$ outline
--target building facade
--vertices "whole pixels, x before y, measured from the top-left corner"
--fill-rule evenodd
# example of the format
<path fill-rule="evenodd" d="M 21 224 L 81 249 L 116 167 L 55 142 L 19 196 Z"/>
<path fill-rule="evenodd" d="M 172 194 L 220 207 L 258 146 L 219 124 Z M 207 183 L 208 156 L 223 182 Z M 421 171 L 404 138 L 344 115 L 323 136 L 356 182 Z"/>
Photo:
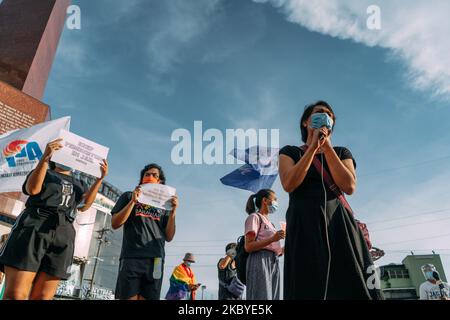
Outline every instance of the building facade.
<path fill-rule="evenodd" d="M 381 288 L 387 300 L 415 300 L 419 299 L 420 295 L 419 289 L 421 284 L 426 281 L 420 267 L 426 264 L 433 264 L 439 272 L 443 281 L 447 281 L 440 256 L 436 254 L 430 255 L 408 255 L 402 262 L 402 264 L 391 264 L 380 267 L 381 284 Z"/>

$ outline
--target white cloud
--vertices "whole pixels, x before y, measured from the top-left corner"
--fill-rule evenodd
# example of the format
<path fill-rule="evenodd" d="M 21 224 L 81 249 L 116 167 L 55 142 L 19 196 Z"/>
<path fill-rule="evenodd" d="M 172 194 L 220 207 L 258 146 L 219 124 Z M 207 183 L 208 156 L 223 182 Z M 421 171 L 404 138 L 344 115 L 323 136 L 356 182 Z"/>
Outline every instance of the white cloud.
<path fill-rule="evenodd" d="M 226 120 L 234 126 L 229 129 L 236 129 L 240 128 L 245 129 L 280 129 L 278 128 L 266 127 L 271 124 L 273 119 L 277 117 L 279 113 L 279 109 L 282 103 L 275 90 L 274 90 L 269 86 L 258 88 L 255 95 L 249 95 L 242 87 L 235 83 L 222 81 L 218 81 L 214 84 L 222 90 L 226 91 L 229 97 L 233 99 L 233 106 L 229 106 L 233 108 L 238 106 L 242 112 L 240 113 L 230 113 L 227 106 L 218 108 L 217 112 Z"/>
<path fill-rule="evenodd" d="M 159 20 L 158 25 L 154 25 L 151 31 L 148 44 L 148 50 L 150 54 L 150 64 L 156 72 L 165 73 L 172 71 L 173 67 L 181 60 L 183 49 L 193 40 L 201 35 L 208 27 L 211 22 L 210 16 L 215 12 L 218 7 L 220 0 L 199 0 L 195 1 L 175 0 L 165 2 L 162 6 L 163 13 Z"/>
<path fill-rule="evenodd" d="M 405 78 L 413 88 L 421 90 L 430 90 L 434 96 L 449 99 L 450 95 L 450 44 L 448 36 L 450 29 L 450 21 L 447 16 L 450 11 L 450 2 L 445 0 L 439 0 L 431 2 L 421 0 L 404 2 L 382 0 L 375 2 L 381 9 L 382 30 L 369 30 L 365 24 L 369 16 L 366 12 L 368 6 L 374 4 L 371 0 L 349 0 L 345 1 L 331 0 L 253 0 L 259 3 L 270 3 L 281 10 L 291 22 L 300 24 L 307 29 L 343 39 L 348 39 L 371 46 L 378 46 L 391 49 L 394 56 L 401 58 L 405 62 L 408 71 Z"/>
<path fill-rule="evenodd" d="M 58 52 L 57 59 L 61 59 L 59 66 L 72 75 L 82 76 L 84 77 L 92 75 L 92 72 L 86 66 L 88 55 L 86 48 L 81 42 L 77 41 L 70 41 L 65 38 L 62 38 L 61 44 L 58 48 Z M 67 32 L 76 32 L 68 30 Z M 73 40 L 73 38 L 69 40 Z"/>

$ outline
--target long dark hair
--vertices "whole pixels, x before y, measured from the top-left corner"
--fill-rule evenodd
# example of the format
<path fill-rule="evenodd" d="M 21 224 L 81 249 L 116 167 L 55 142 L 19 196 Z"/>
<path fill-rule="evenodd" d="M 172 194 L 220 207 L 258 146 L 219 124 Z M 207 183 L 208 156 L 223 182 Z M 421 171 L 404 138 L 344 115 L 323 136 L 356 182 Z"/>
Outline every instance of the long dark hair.
<path fill-rule="evenodd" d="M 166 181 L 166 178 L 164 172 L 160 166 L 154 163 L 147 165 L 141 170 L 140 175 L 140 180 L 139 184 L 142 184 L 144 176 L 147 171 L 151 169 L 158 169 L 159 171 L 159 176 L 160 184 L 161 184 L 165 185 Z"/>
<path fill-rule="evenodd" d="M 49 161 L 49 168 L 54 171 L 55 171 L 56 167 L 56 163 L 52 161 Z"/>
<path fill-rule="evenodd" d="M 308 120 L 312 113 L 315 107 L 319 106 L 323 106 L 330 110 L 334 117 L 333 120 L 333 130 L 336 118 L 335 114 L 330 104 L 329 105 L 326 101 L 320 100 L 316 102 L 308 105 L 307 105 L 304 110 L 303 114 L 300 120 L 300 125 L 302 140 L 305 144 L 307 142 L 308 136 L 308 130 L 307 128 L 303 126 L 303 123 Z"/>
<path fill-rule="evenodd" d="M 267 198 L 272 194 L 275 192 L 270 189 L 262 189 L 255 194 L 251 195 L 247 202 L 246 209 L 246 211 L 249 215 L 256 212 L 257 210 L 261 208 L 263 198 Z M 255 208 L 255 204 L 256 202 L 256 206 Z"/>

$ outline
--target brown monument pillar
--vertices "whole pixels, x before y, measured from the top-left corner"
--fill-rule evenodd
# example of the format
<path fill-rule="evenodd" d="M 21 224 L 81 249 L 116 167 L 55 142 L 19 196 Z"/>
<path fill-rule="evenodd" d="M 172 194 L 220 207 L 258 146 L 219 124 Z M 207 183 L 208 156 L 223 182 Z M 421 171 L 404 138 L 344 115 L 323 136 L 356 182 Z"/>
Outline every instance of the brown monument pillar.
<path fill-rule="evenodd" d="M 64 27 L 67 8 L 72 0 L 4 0 L 0 4 L 0 134 L 15 129 L 28 127 L 50 119 L 50 107 L 41 101 L 62 31 Z M 16 216 L 23 206 L 23 202 L 17 201 L 21 194 L 12 194 L 0 194 L 0 215 L 5 214 L 12 217 Z"/>
<path fill-rule="evenodd" d="M 64 26 L 67 8 L 70 4 L 70 0 L 3 0 L 0 6 L 0 80 L 39 100 L 43 97 L 44 91 L 60 37 Z"/>

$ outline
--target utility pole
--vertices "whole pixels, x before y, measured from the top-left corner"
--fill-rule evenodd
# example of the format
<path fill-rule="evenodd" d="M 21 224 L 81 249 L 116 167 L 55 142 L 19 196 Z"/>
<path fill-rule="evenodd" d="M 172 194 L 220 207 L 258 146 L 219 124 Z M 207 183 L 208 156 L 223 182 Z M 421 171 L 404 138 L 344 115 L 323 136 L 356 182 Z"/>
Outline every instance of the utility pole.
<path fill-rule="evenodd" d="M 102 247 L 102 243 L 107 244 L 110 242 L 105 238 L 106 233 L 112 230 L 107 228 L 102 228 L 102 229 L 95 232 L 99 233 L 98 240 L 99 242 L 96 255 L 94 258 L 95 260 L 90 287 L 88 292 L 87 297 L 91 296 L 94 284 L 95 276 L 100 255 Z"/>
<path fill-rule="evenodd" d="M 201 287 L 202 293 L 202 300 L 204 300 L 204 292 L 206 289 L 207 288 L 206 285 L 202 285 Z"/>

